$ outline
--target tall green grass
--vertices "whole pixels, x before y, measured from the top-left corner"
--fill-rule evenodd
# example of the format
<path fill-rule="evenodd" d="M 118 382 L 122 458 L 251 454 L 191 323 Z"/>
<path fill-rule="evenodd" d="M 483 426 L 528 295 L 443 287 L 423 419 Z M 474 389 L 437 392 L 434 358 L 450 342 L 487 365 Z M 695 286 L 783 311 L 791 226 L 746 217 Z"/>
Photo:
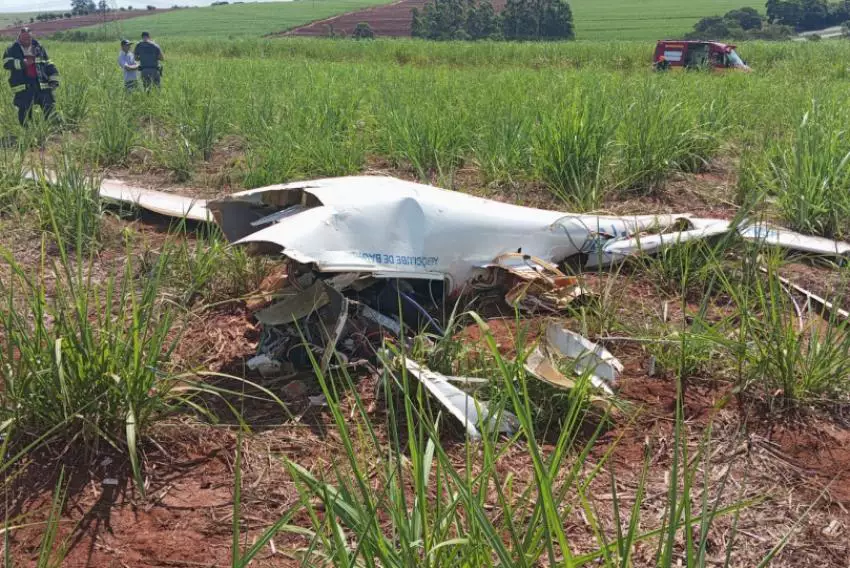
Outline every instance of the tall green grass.
<path fill-rule="evenodd" d="M 410 41 L 343 42 L 291 39 L 224 42 L 195 40 L 171 41 L 164 90 L 150 95 L 122 96 L 120 70 L 95 63 L 114 58 L 114 46 L 57 43 L 52 49 L 69 86 L 57 95 L 68 122 L 92 148 L 90 163 L 101 166 L 115 164 L 143 171 L 169 170 L 180 183 L 200 171 L 223 169 L 221 178 L 249 187 L 302 178 L 346 175 L 372 169 L 389 170 L 451 187 L 510 183 L 517 187 L 548 187 L 570 208 L 594 210 L 628 192 L 659 195 L 671 177 L 700 172 L 719 162 L 729 178 L 739 177 L 742 197 L 760 194 L 776 198 L 762 204 L 794 228 L 828 236 L 843 235 L 844 121 L 847 98 L 840 65 L 829 63 L 811 69 L 810 60 L 833 62 L 850 53 L 842 44 L 821 45 L 748 43 L 739 47 L 756 71 L 750 74 L 712 73 L 653 74 L 649 67 L 653 44 L 636 42 L 547 44 L 438 44 Z M 29 135 L 37 146 L 51 143 L 52 129 L 37 123 Z M 4 110 L 3 118 L 13 124 L 14 116 Z"/>
<path fill-rule="evenodd" d="M 5 425 L 11 425 L 23 444 L 31 440 L 62 439 L 67 446 L 95 447 L 103 442 L 128 452 L 141 491 L 138 449 L 139 438 L 155 418 L 168 410 L 175 400 L 167 362 L 179 336 L 173 333 L 178 311 L 159 296 L 162 273 L 168 261 L 164 256 L 149 274 L 137 281 L 130 255 L 121 273 L 97 275 L 93 261 L 79 242 L 70 250 L 61 238 L 56 241 L 58 259 L 49 255 L 43 244 L 40 263 L 34 270 L 19 263 L 8 251 L 1 251 L 12 272 L 0 282 L 5 305 L 0 311 L 0 332 L 5 340 L 0 355 L 2 390 L 0 397 L 0 416 Z M 59 225 L 52 209 L 47 210 L 56 232 Z"/>
<path fill-rule="evenodd" d="M 750 157 L 741 180 L 746 192 L 775 197 L 777 209 L 790 228 L 806 233 L 834 237 L 843 237 L 850 234 L 850 227 L 847 220 L 850 213 L 850 143 L 845 122 L 846 113 L 840 108 L 817 105 L 810 111 L 805 113 L 788 139 L 773 142 L 768 145 L 762 157 Z"/>
<path fill-rule="evenodd" d="M 297 504 L 259 538 L 255 546 L 242 553 L 238 542 L 239 526 L 234 520 L 234 559 L 248 560 L 279 531 L 296 534 L 306 543 L 299 555 L 305 564 L 405 566 L 534 566 L 542 564 L 565 566 L 629 566 L 638 543 L 653 550 L 657 566 L 706 565 L 712 524 L 720 517 L 734 514 L 749 503 L 728 498 L 724 480 L 712 489 L 698 471 L 711 450 L 709 434 L 694 451 L 686 443 L 687 427 L 678 408 L 664 515 L 660 520 L 645 519 L 642 507 L 647 496 L 648 465 L 654 449 L 646 445 L 643 467 L 633 496 L 627 500 L 618 492 L 614 465 L 609 461 L 613 447 L 592 460 L 591 454 L 602 428 L 586 428 L 593 419 L 584 401 L 589 393 L 588 377 L 582 377 L 569 395 L 561 429 L 552 445 L 541 445 L 529 396 L 530 379 L 522 368 L 522 355 L 516 362 L 504 359 L 486 325 L 481 322 L 487 350 L 499 370 L 491 379 L 507 394 L 502 403 L 491 403 L 490 412 L 498 414 L 507 403 L 517 414 L 519 432 L 510 439 L 484 428 L 481 443 L 449 449 L 444 433 L 450 419 L 434 412 L 424 392 L 413 377 L 386 359 L 385 375 L 387 410 L 385 424 L 377 425 L 345 370 L 335 377 L 323 374 L 316 363 L 315 373 L 324 391 L 342 451 L 324 472 L 311 471 L 291 460 L 283 460 L 301 496 Z M 518 445 L 528 457 L 529 479 L 519 478 L 503 465 L 512 458 Z M 586 520 L 592 542 L 576 543 L 567 527 L 577 514 Z M 289 524 L 296 512 L 307 518 L 306 526 Z M 237 482 L 233 517 L 238 517 L 240 496 Z M 343 396 L 353 405 L 351 411 L 342 412 Z M 597 499 L 604 487 L 610 487 L 609 499 Z M 388 358 L 403 354 L 387 351 Z"/>
<path fill-rule="evenodd" d="M 541 119 L 534 145 L 534 160 L 540 177 L 565 204 L 583 211 L 598 209 L 611 180 L 610 165 L 617 126 L 617 110 L 605 100 L 604 93 L 591 96 L 586 93 L 578 93 L 570 104 Z"/>

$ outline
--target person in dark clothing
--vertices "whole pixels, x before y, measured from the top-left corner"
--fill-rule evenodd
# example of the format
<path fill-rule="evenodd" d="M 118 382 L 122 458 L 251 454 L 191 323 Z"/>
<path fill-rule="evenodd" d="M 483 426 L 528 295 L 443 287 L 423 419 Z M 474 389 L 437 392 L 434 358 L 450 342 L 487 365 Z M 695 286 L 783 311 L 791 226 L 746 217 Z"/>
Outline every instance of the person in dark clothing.
<path fill-rule="evenodd" d="M 29 28 L 22 28 L 15 43 L 6 49 L 3 56 L 3 68 L 10 72 L 9 82 L 13 95 L 13 103 L 17 107 L 19 121 L 23 127 L 29 119 L 34 105 L 38 105 L 42 108 L 45 118 L 51 118 L 54 110 L 54 97 L 53 92 L 59 85 L 59 74 L 55 65 L 51 62 L 45 49 L 33 38 Z"/>
<path fill-rule="evenodd" d="M 670 67 L 670 63 L 664 55 L 660 55 L 654 64 L 655 71 L 662 72 L 668 71 Z"/>
<path fill-rule="evenodd" d="M 161 63 L 164 59 L 163 53 L 160 47 L 152 41 L 148 32 L 142 32 L 142 41 L 137 44 L 134 51 L 135 58 L 141 72 L 142 80 L 145 90 L 150 90 L 151 86 L 160 87 L 161 79 L 162 70 Z"/>

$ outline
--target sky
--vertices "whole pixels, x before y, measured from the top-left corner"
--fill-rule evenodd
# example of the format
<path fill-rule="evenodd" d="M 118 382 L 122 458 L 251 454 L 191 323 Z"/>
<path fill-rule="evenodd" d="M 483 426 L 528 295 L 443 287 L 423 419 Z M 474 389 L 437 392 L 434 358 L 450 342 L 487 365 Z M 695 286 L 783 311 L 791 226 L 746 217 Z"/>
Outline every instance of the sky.
<path fill-rule="evenodd" d="M 15 12 L 34 12 L 65 11 L 70 10 L 70 0 L 0 0 L 0 12 L 4 13 Z M 139 6 L 144 5 L 153 5 L 159 8 L 168 8 L 176 4 L 183 6 L 187 5 L 194 6 L 203 6 L 208 5 L 214 0 L 106 0 L 109 4 L 117 7 L 129 5 Z M 277 1 L 275 0 L 256 0 L 259 1 Z"/>

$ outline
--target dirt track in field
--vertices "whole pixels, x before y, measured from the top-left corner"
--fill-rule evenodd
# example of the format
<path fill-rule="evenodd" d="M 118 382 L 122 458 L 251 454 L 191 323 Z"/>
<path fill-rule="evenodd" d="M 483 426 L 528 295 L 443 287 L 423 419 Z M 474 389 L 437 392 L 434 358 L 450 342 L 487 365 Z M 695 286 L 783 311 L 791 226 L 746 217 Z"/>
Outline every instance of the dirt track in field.
<path fill-rule="evenodd" d="M 26 23 L 36 35 L 47 35 L 61 31 L 65 31 L 73 29 L 101 24 L 138 17 L 164 13 L 171 10 L 158 10 L 154 11 L 140 10 L 117 12 L 109 13 L 105 15 L 95 14 L 74 17 L 69 19 L 62 19 L 42 22 Z M 0 29 L 0 36 L 16 36 L 19 30 L 19 26 L 13 26 Z"/>
<path fill-rule="evenodd" d="M 364 22 L 368 24 L 377 37 L 409 37 L 411 33 L 411 10 L 415 8 L 422 9 L 429 0 L 401 0 L 391 4 L 383 5 L 352 12 L 313 22 L 286 32 L 273 35 L 284 35 L 318 37 L 329 36 L 331 30 L 336 33 L 343 32 L 347 35 L 351 35 L 358 23 Z M 495 0 L 492 5 L 497 12 L 502 10 L 506 4 L 506 0 Z"/>

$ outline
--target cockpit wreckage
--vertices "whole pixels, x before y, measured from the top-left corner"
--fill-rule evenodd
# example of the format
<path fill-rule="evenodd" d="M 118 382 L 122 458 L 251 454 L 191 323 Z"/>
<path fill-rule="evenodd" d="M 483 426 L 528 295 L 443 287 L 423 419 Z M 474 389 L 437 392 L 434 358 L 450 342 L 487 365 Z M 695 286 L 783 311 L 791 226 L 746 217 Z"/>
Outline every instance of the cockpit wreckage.
<path fill-rule="evenodd" d="M 205 202 L 128 186 L 114 179 L 101 184 L 101 198 L 127 203 L 162 214 L 217 224 L 230 242 L 247 247 L 250 254 L 279 258 L 283 273 L 263 306 L 254 313 L 263 330 L 258 352 L 248 365 L 266 376 L 280 374 L 284 368 L 309 366 L 311 353 L 324 369 L 338 360 L 372 358 L 386 333 L 403 341 L 410 331 L 444 335 L 442 316 L 463 294 L 497 292 L 512 308 L 557 316 L 566 306 L 588 294 L 561 266 L 569 263 L 574 270 L 605 267 L 639 254 L 652 254 L 684 242 L 737 233 L 744 240 L 844 259 L 850 255 L 850 244 L 806 236 L 771 226 L 679 215 L 610 216 L 568 214 L 513 205 L 388 177 L 358 176 L 282 184 L 237 193 L 223 199 Z M 552 321 L 535 351 L 527 358 L 526 368 L 532 375 L 555 386 L 569 389 L 574 382 L 559 371 L 558 359 L 572 359 L 577 373 L 588 373 L 599 391 L 613 392 L 623 366 L 602 347 Z M 487 407 L 456 386 L 464 380 L 440 375 L 406 358 L 402 363 L 464 426 L 473 439 L 487 420 Z M 809 299 L 832 311 L 831 303 L 812 294 Z M 501 420 L 499 430 L 511 431 L 510 420 Z"/>

